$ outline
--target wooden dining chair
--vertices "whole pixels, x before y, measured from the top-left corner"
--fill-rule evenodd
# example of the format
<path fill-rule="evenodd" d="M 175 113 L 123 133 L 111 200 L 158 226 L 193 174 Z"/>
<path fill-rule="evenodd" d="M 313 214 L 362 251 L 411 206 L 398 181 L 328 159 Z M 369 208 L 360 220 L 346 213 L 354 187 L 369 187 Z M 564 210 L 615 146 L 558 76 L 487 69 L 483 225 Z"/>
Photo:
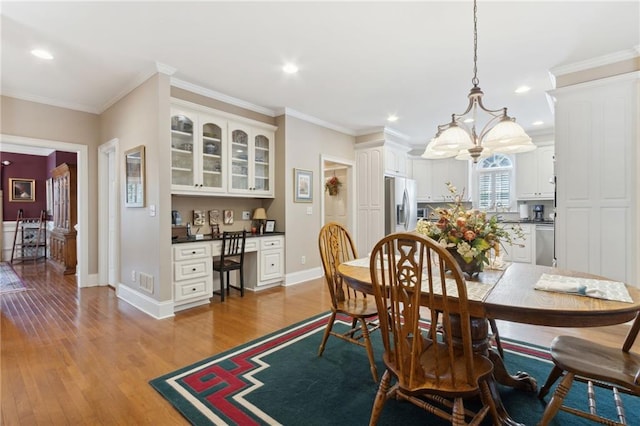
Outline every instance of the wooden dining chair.
<path fill-rule="evenodd" d="M 492 380 L 493 364 L 489 359 L 473 351 L 470 318 L 465 280 L 458 264 L 447 250 L 428 237 L 411 233 L 390 234 L 378 242 L 372 252 L 370 262 L 371 277 L 375 298 L 379 312 L 389 311 L 389 315 L 380 316 L 380 327 L 384 349 L 383 361 L 386 367 L 375 398 L 369 424 L 375 426 L 387 400 L 391 398 L 406 400 L 456 425 L 479 424 L 489 413 L 494 424 L 499 424 L 497 408 L 488 383 Z M 420 328 L 420 306 L 429 307 L 431 325 L 441 318 L 441 333 L 431 326 L 427 331 Z M 464 400 L 479 398 L 483 406 L 474 412 L 465 407 Z M 392 379 L 396 382 L 391 386 Z"/>
<path fill-rule="evenodd" d="M 545 410 L 539 425 L 547 425 L 556 415 L 560 410 L 606 425 L 623 425 L 627 424 L 620 392 L 640 397 L 640 353 L 630 351 L 640 330 L 640 311 L 636 317 L 621 349 L 614 348 L 591 341 L 571 336 L 557 336 L 551 343 L 550 351 L 554 366 L 545 384 L 538 393 L 541 399 L 548 394 L 553 383 L 564 374 Z M 604 387 L 611 390 L 618 417 L 617 421 L 603 417 L 597 413 L 595 395 L 593 385 Z M 580 410 L 575 407 L 564 405 L 564 399 L 570 390 L 574 380 L 587 381 L 587 404 L 589 412 Z M 630 418 L 638 420 L 638 413 L 633 413 Z"/>
<path fill-rule="evenodd" d="M 244 295 L 244 274 L 243 269 L 246 234 L 246 230 L 233 232 L 224 232 L 223 234 L 220 258 L 213 261 L 213 270 L 220 272 L 220 289 L 221 301 L 224 301 L 225 293 L 229 294 L 231 288 L 239 290 L 242 298 Z M 234 270 L 239 270 L 239 285 L 231 285 L 229 273 Z M 226 276 L 226 286 L 225 283 L 225 274 Z"/>
<path fill-rule="evenodd" d="M 352 260 L 357 258 L 356 248 L 348 231 L 338 223 L 332 222 L 323 226 L 320 231 L 318 240 L 320 253 L 326 281 L 331 299 L 331 315 L 327 324 L 317 356 L 322 356 L 327 341 L 330 335 L 361 346 L 366 349 L 372 375 L 376 383 L 378 378 L 372 345 L 370 339 L 370 333 L 379 328 L 379 323 L 375 321 L 378 314 L 375 302 L 364 294 L 357 292 L 346 284 L 342 278 L 337 272 L 338 265 L 346 261 Z M 334 331 L 334 323 L 338 314 L 343 314 L 350 318 L 351 326 L 349 330 L 342 332 Z"/>

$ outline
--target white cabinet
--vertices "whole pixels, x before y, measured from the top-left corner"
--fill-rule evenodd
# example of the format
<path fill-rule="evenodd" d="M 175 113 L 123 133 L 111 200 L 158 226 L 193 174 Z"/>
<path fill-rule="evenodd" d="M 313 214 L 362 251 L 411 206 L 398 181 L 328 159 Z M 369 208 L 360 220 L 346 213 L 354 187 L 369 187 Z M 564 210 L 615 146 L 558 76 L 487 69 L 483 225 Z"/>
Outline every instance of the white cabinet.
<path fill-rule="evenodd" d="M 468 169 L 468 161 L 463 161 L 452 159 L 429 160 L 425 159 L 414 159 L 412 162 L 413 179 L 417 181 L 417 202 L 446 202 L 453 201 L 453 196 L 449 193 L 446 183 L 450 182 L 457 188 L 459 195 L 464 191 L 465 199 L 470 199 L 471 195 L 469 190 Z"/>
<path fill-rule="evenodd" d="M 526 153 L 518 154 L 516 162 L 516 188 L 517 198 L 523 200 L 546 199 L 554 199 L 554 145 L 539 146 L 536 150 Z"/>
<path fill-rule="evenodd" d="M 226 164 L 225 160 L 227 147 L 226 138 L 226 121 L 221 118 L 180 107 L 173 107 L 171 113 L 171 171 L 172 193 L 189 194 L 214 194 L 226 191 Z"/>
<path fill-rule="evenodd" d="M 273 131 L 240 123 L 230 122 L 229 127 L 230 154 L 229 159 L 230 178 L 229 187 L 229 192 L 255 196 L 274 197 L 274 135 Z"/>
<path fill-rule="evenodd" d="M 407 151 L 403 149 L 392 146 L 384 145 L 384 155 L 385 173 L 390 175 L 407 177 Z"/>
<path fill-rule="evenodd" d="M 357 199 L 356 246 L 359 253 L 367 253 L 384 235 L 384 156 L 382 147 L 356 149 L 357 191 Z"/>
<path fill-rule="evenodd" d="M 512 232 L 512 237 L 514 242 L 512 246 L 507 243 L 504 244 L 503 258 L 505 261 L 525 263 L 533 264 L 535 260 L 533 256 L 534 250 L 535 238 L 534 229 L 535 225 L 527 224 L 520 224 L 524 235 L 524 239 L 516 239 Z M 504 224 L 505 229 L 508 229 L 512 226 L 508 224 Z"/>
<path fill-rule="evenodd" d="M 272 283 L 275 281 L 282 281 L 284 274 L 284 236 L 270 236 L 260 238 L 259 265 L 258 287 Z"/>
<path fill-rule="evenodd" d="M 186 243 L 173 246 L 174 298 L 174 310 L 180 310 L 208 303 L 213 290 L 212 271 L 212 255 L 211 244 L 203 242 L 201 243 Z"/>

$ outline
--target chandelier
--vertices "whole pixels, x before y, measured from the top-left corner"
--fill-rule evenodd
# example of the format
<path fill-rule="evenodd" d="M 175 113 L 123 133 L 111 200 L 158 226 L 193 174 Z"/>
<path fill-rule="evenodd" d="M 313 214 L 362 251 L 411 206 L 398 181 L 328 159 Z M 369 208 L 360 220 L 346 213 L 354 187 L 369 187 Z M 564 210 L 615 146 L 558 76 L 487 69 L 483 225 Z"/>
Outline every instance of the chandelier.
<path fill-rule="evenodd" d="M 496 110 L 492 110 L 485 107 L 482 100 L 484 94 L 478 85 L 479 81 L 477 74 L 477 7 L 476 0 L 474 0 L 474 48 L 472 88 L 468 96 L 469 103 L 466 110 L 461 114 L 452 114 L 451 122 L 438 126 L 436 135 L 428 144 L 422 157 L 431 159 L 454 158 L 461 160 L 471 160 L 475 163 L 481 158 L 487 157 L 495 153 L 511 154 L 530 151 L 536 148 L 522 127 L 516 123 L 514 118 L 508 116 L 506 107 Z M 485 112 L 488 117 L 483 127 L 478 126 L 479 113 Z"/>

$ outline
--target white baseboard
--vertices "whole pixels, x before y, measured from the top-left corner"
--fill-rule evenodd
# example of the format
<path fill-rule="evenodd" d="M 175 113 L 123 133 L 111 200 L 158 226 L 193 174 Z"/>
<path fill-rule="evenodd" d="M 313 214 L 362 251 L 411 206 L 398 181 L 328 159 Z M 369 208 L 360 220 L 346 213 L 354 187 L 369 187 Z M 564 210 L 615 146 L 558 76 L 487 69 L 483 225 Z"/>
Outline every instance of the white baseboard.
<path fill-rule="evenodd" d="M 169 318 L 174 316 L 174 305 L 173 301 L 166 301 L 160 302 L 123 284 L 118 284 L 116 293 L 117 297 L 121 299 L 154 318 L 159 319 Z"/>
<path fill-rule="evenodd" d="M 288 286 L 302 283 L 311 280 L 321 278 L 324 274 L 324 273 L 321 267 L 314 268 L 287 274 L 285 278 L 284 286 Z"/>

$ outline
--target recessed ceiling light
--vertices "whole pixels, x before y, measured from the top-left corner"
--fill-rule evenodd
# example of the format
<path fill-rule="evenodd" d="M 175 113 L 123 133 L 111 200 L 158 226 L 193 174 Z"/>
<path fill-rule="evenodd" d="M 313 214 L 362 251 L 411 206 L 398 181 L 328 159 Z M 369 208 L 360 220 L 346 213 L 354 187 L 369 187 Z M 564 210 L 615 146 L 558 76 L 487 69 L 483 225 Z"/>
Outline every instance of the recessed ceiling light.
<path fill-rule="evenodd" d="M 534 122 L 531 124 L 535 126 L 539 126 L 543 124 L 544 124 L 544 122 L 539 120 Z"/>
<path fill-rule="evenodd" d="M 531 88 L 527 86 L 519 86 L 515 91 L 515 93 L 522 94 L 520 93 L 525 93 L 531 90 Z"/>
<path fill-rule="evenodd" d="M 298 66 L 292 63 L 287 63 L 282 68 L 285 73 L 290 74 L 294 74 L 298 72 Z"/>
<path fill-rule="evenodd" d="M 398 120 L 398 116 L 394 114 L 392 114 L 388 116 L 387 120 L 390 122 L 396 122 Z"/>
<path fill-rule="evenodd" d="M 32 49 L 31 54 L 37 57 L 42 59 L 51 60 L 53 59 L 53 55 L 49 52 L 45 50 L 41 49 Z"/>

